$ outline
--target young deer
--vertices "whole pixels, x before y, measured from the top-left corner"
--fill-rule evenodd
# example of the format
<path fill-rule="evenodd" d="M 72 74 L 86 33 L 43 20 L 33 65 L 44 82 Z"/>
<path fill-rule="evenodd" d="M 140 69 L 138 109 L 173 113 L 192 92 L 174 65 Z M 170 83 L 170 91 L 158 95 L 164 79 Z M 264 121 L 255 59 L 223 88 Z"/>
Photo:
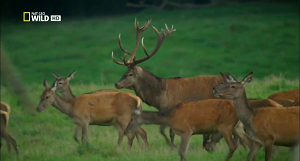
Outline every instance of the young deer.
<path fill-rule="evenodd" d="M 216 145 L 223 137 L 223 135 L 219 133 L 217 134 L 204 135 L 203 140 L 203 147 L 204 147 L 206 151 L 211 152 L 215 150 Z M 275 101 L 274 101 L 270 99 L 248 99 L 250 106 L 252 106 L 254 108 L 272 107 L 283 107 L 283 106 Z M 236 142 L 238 141 L 236 137 L 234 137 L 234 141 Z M 242 144 L 244 147 L 243 143 Z"/>
<path fill-rule="evenodd" d="M 155 124 L 159 125 L 170 126 L 175 133 L 181 136 L 181 143 L 179 151 L 182 160 L 186 160 L 186 152 L 188 148 L 190 139 L 191 136 L 197 134 L 208 134 L 220 132 L 223 135 L 229 147 L 229 152 L 227 156 L 226 160 L 229 160 L 232 156 L 234 152 L 237 147 L 232 138 L 233 130 L 235 130 L 235 134 L 239 137 L 246 143 L 250 144 L 249 140 L 246 134 L 243 129 L 239 129 L 235 128 L 238 122 L 237 115 L 232 101 L 219 99 L 210 99 L 206 100 L 192 102 L 180 104 L 172 109 L 164 113 L 145 111 L 141 111 L 141 109 L 136 109 L 132 115 L 132 118 L 125 131 L 125 135 L 134 132 L 143 124 Z"/>
<path fill-rule="evenodd" d="M 119 133 L 118 146 L 119 147 L 122 141 L 124 135 L 124 131 L 130 121 L 131 115 L 131 111 L 142 107 L 142 101 L 136 96 L 130 93 L 124 92 L 106 91 L 108 92 L 98 92 L 87 94 L 83 94 L 76 97 L 72 100 L 67 100 L 55 93 L 57 87 L 58 81 L 56 80 L 52 87 L 49 87 L 48 83 L 45 79 L 44 84 L 45 90 L 43 91 L 40 102 L 36 109 L 39 112 L 44 111 L 43 110 L 52 105 L 53 106 L 63 113 L 69 116 L 74 124 L 76 124 L 75 134 L 74 137 L 75 141 L 79 143 L 78 136 L 79 131 L 82 130 L 82 143 L 86 144 L 88 140 L 88 125 L 110 126 L 114 126 L 118 129 Z M 141 135 L 147 147 L 148 146 L 147 139 L 147 135 L 145 131 L 140 128 L 137 132 Z M 131 148 L 134 135 L 128 135 L 128 149 Z"/>
<path fill-rule="evenodd" d="M 213 92 L 215 96 L 228 99 L 233 99 L 234 105 L 238 116 L 240 120 L 244 125 L 247 135 L 252 139 L 253 143 L 251 150 L 247 157 L 248 161 L 252 161 L 255 157 L 256 152 L 263 146 L 265 147 L 265 160 L 270 161 L 271 157 L 272 149 L 272 145 L 293 147 L 298 143 L 299 139 L 299 106 L 295 106 L 282 108 L 277 108 L 267 107 L 263 108 L 255 109 L 250 106 L 246 95 L 245 88 L 245 84 L 250 83 L 252 79 L 253 73 L 251 72 L 240 82 L 229 73 L 226 74 L 220 73 L 223 77 L 223 81 L 218 85 L 213 88 Z"/>
<path fill-rule="evenodd" d="M 72 92 L 69 83 L 70 80 L 73 79 L 76 72 L 77 71 L 73 71 L 68 77 L 62 77 L 58 75 L 53 73 L 53 76 L 56 78 L 57 82 L 57 86 L 55 92 L 58 92 L 62 94 L 62 98 L 69 101 L 73 101 L 77 98 L 76 97 Z M 138 129 L 140 130 L 139 133 L 136 133 L 135 135 L 137 139 L 138 143 L 139 142 L 139 138 L 138 136 L 139 134 L 144 135 L 146 135 L 147 134 L 145 130 L 142 128 Z M 115 90 L 98 90 L 90 93 L 105 92 L 119 92 Z M 120 137 L 123 137 L 123 135 L 120 135 Z"/>
<path fill-rule="evenodd" d="M 0 117 L 1 126 L 0 131 L 1 136 L 0 145 L 0 149 L 2 145 L 1 139 L 2 141 L 2 138 L 6 140 L 7 144 L 8 151 L 10 154 L 11 150 L 11 144 L 12 144 L 16 153 L 19 154 L 18 147 L 17 148 L 17 143 L 14 138 L 12 138 L 10 134 L 7 131 L 7 127 L 9 120 L 10 110 L 11 112 L 10 107 L 7 103 L 1 102 Z"/>

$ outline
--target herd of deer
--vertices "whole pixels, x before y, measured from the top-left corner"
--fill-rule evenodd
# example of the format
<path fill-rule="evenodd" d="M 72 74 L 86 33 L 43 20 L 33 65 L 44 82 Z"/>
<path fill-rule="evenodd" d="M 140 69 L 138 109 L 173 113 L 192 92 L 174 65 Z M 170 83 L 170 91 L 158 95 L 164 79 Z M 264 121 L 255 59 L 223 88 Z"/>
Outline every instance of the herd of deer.
<path fill-rule="evenodd" d="M 53 74 L 57 79 L 51 86 L 44 79 L 44 89 L 36 110 L 40 112 L 51 106 L 68 115 L 76 126 L 74 138 L 79 144 L 78 133 L 82 132 L 81 142 L 85 145 L 88 141 L 88 125 L 115 126 L 119 133 L 118 148 L 122 141 L 125 134 L 128 138 L 128 149 L 131 148 L 134 137 L 141 137 L 148 148 L 147 132 L 140 126 L 144 124 L 155 124 L 160 125 L 160 132 L 172 149 L 174 145 L 175 133 L 181 137 L 181 144 L 179 150 L 181 160 L 186 160 L 186 154 L 191 136 L 195 134 L 204 134 L 203 145 L 207 151 L 213 151 L 219 140 L 223 137 L 228 145 L 229 151 L 226 160 L 230 159 L 237 147 L 237 140 L 242 145 L 251 149 L 246 160 L 251 161 L 255 160 L 255 154 L 261 147 L 265 146 L 265 160 L 270 161 L 273 145 L 292 147 L 298 145 L 299 139 L 299 89 L 271 94 L 267 99 L 248 99 L 246 95 L 245 84 L 250 83 L 253 73 L 248 74 L 241 82 L 228 73 L 220 73 L 222 76 L 201 76 L 182 78 L 178 77 L 170 78 L 161 78 L 137 65 L 155 55 L 166 37 L 176 30 L 172 28 L 159 31 L 153 27 L 158 36 L 157 45 L 151 53 L 147 52 L 142 37 L 141 41 L 146 57 L 136 60 L 136 54 L 140 41 L 141 34 L 149 27 L 151 20 L 147 21 L 141 28 L 135 19 L 135 26 L 137 41 L 133 52 L 126 51 L 121 44 L 121 38 L 119 34 L 119 45 L 124 54 L 123 58 L 119 57 L 122 62 L 116 61 L 112 52 L 112 60 L 117 64 L 127 66 L 128 70 L 114 86 L 118 89 L 124 88 L 134 90 L 136 96 L 127 92 L 120 92 L 116 90 L 101 90 L 76 96 L 72 93 L 69 82 L 74 77 L 75 71 L 66 78 Z M 10 108 L 6 103 L 1 102 L 1 137 L 6 140 L 9 152 L 11 143 L 18 154 L 18 148 L 16 142 L 7 132 L 6 128 L 9 120 Z M 142 102 L 156 108 L 159 112 L 142 111 Z M 171 127 L 169 132 L 170 140 L 165 133 L 165 127 Z M 126 55 L 131 56 L 127 61 Z"/>

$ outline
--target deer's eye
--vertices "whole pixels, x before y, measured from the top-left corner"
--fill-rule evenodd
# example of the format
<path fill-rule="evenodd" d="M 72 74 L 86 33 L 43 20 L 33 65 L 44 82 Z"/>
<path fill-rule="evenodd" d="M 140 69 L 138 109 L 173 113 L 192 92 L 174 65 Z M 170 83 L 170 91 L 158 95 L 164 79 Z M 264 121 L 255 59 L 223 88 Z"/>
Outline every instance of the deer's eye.
<path fill-rule="evenodd" d="M 234 84 L 232 87 L 231 85 L 231 88 L 235 88 Z"/>
<path fill-rule="evenodd" d="M 133 121 L 133 118 L 131 118 L 131 121 Z"/>
<path fill-rule="evenodd" d="M 223 84 L 223 82 L 219 83 L 222 84 Z"/>
<path fill-rule="evenodd" d="M 133 76 L 132 72 L 131 74 L 130 72 L 129 76 Z"/>
<path fill-rule="evenodd" d="M 47 99 L 50 97 L 48 96 L 44 97 Z"/>
<path fill-rule="evenodd" d="M 60 85 L 63 83 L 61 82 L 57 83 Z"/>

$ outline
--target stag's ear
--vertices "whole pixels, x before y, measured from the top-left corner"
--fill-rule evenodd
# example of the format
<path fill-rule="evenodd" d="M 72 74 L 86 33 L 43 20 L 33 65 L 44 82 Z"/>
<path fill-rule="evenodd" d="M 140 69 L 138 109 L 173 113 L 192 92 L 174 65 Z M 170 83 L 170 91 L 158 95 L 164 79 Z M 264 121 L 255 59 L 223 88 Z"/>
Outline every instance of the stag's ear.
<path fill-rule="evenodd" d="M 242 80 L 241 84 L 246 84 L 251 82 L 253 74 L 253 72 L 251 72 Z"/>
<path fill-rule="evenodd" d="M 43 86 L 46 88 L 44 89 L 49 88 L 49 85 L 46 79 L 45 79 L 43 83 Z"/>
<path fill-rule="evenodd" d="M 51 92 L 55 92 L 57 85 L 57 79 L 52 86 L 51 88 Z"/>
<path fill-rule="evenodd" d="M 60 79 L 63 78 L 53 73 L 52 74 L 56 79 Z"/>
<path fill-rule="evenodd" d="M 239 81 L 229 73 L 226 73 L 226 75 L 228 78 L 229 80 L 230 78 L 230 83 L 234 83 Z"/>
<path fill-rule="evenodd" d="M 140 74 L 142 72 L 142 68 L 138 66 L 135 66 L 134 69 L 137 74 Z"/>
<path fill-rule="evenodd" d="M 67 78 L 68 81 L 72 79 L 72 77 L 73 79 L 76 72 L 76 69 L 74 72 L 70 74 Z"/>

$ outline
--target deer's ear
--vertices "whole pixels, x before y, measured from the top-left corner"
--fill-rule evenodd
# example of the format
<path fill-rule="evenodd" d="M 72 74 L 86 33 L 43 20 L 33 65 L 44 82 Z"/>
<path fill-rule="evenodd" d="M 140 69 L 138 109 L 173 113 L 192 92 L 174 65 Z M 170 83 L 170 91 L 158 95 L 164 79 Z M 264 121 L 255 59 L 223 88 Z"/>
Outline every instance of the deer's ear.
<path fill-rule="evenodd" d="M 45 79 L 43 83 L 43 85 L 45 89 L 50 87 L 49 86 L 49 85 L 46 79 Z"/>
<path fill-rule="evenodd" d="M 225 73 L 225 74 L 221 72 L 220 71 L 221 76 L 222 76 L 224 81 L 228 83 L 233 83 L 237 81 L 235 79 L 232 75 L 230 78 L 229 73 Z"/>
<path fill-rule="evenodd" d="M 51 89 L 52 92 L 55 92 L 57 87 L 57 79 L 52 86 Z"/>
<path fill-rule="evenodd" d="M 244 84 L 250 83 L 252 79 L 253 75 L 253 72 L 250 72 L 242 81 L 241 83 Z"/>
<path fill-rule="evenodd" d="M 76 69 L 74 72 L 70 74 L 67 78 L 68 81 L 72 79 L 72 77 L 73 79 L 76 72 Z"/>
<path fill-rule="evenodd" d="M 61 76 L 54 74 L 56 73 L 52 73 L 53 76 L 57 79 L 61 79 L 63 77 L 59 77 Z"/>
<path fill-rule="evenodd" d="M 134 69 L 137 74 L 140 74 L 142 72 L 142 68 L 138 66 L 135 66 Z"/>
<path fill-rule="evenodd" d="M 226 74 L 231 83 L 234 83 L 239 81 L 229 73 Z"/>

